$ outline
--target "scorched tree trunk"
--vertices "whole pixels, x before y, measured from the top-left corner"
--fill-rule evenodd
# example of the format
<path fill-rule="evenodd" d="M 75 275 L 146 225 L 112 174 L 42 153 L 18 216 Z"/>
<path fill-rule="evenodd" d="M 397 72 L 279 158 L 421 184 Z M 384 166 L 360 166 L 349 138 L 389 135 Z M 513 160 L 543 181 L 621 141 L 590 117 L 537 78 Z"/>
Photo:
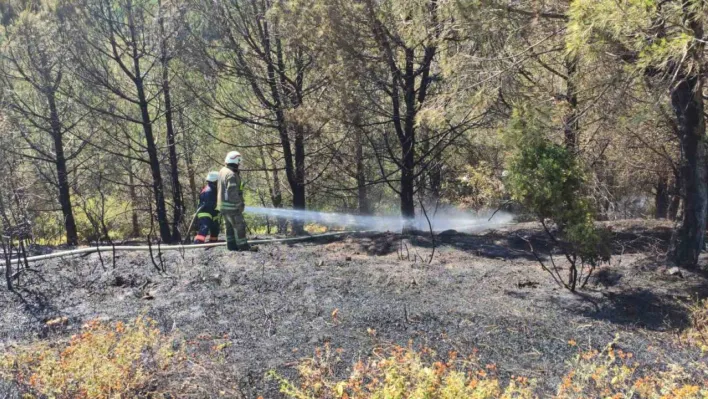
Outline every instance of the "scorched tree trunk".
<path fill-rule="evenodd" d="M 697 265 L 699 255 L 704 245 L 706 229 L 706 213 L 708 206 L 708 191 L 706 147 L 704 109 L 701 78 L 697 76 L 690 76 L 681 79 L 671 93 L 671 102 L 676 115 L 680 134 L 682 192 L 684 201 L 682 223 L 676 234 L 672 250 L 672 257 L 676 264 L 684 267 L 693 268 Z"/>

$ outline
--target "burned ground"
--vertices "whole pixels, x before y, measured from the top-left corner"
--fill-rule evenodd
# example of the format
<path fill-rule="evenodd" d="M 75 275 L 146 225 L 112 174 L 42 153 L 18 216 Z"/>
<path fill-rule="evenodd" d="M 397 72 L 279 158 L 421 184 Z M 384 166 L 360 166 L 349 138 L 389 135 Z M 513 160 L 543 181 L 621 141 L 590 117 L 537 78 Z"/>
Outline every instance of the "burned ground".
<path fill-rule="evenodd" d="M 229 375 L 244 397 L 279 398 L 275 383 L 263 378 L 269 369 L 294 378 L 296 362 L 326 343 L 344 350 L 341 371 L 381 343 L 425 345 L 444 353 L 453 349 L 463 354 L 477 350 L 483 361 L 496 364 L 507 375 L 523 375 L 543 380 L 541 389 L 551 392 L 567 369 L 567 361 L 579 350 L 567 343 L 572 340 L 582 347 L 602 347 L 615 339 L 648 367 L 659 358 L 685 365 L 707 360 L 675 339 L 678 331 L 688 324 L 686 304 L 708 292 L 708 280 L 701 274 L 684 272 L 682 277 L 668 275 L 660 255 L 668 238 L 665 225 L 627 222 L 614 224 L 617 252 L 611 264 L 598 270 L 587 289 L 576 295 L 556 287 L 527 251 L 526 239 L 543 248 L 544 237 L 534 225 L 519 225 L 502 230 L 470 235 L 449 231 L 436 237 L 434 261 L 427 263 L 434 244 L 428 236 L 401 237 L 395 234 L 371 234 L 290 244 L 263 244 L 258 253 L 230 253 L 221 248 L 165 253 L 166 274 L 158 273 L 146 253 L 120 253 L 113 268 L 111 256 L 104 256 L 102 265 L 97 254 L 42 263 L 21 278 L 21 297 L 2 290 L 3 311 L 0 321 L 0 346 L 28 340 L 70 335 L 89 319 L 125 320 L 146 312 L 166 331 L 178 331 L 199 350 L 208 351 L 214 341 L 230 343 L 220 353 L 224 375 Z M 48 328 L 46 320 L 67 316 L 68 324 Z"/>

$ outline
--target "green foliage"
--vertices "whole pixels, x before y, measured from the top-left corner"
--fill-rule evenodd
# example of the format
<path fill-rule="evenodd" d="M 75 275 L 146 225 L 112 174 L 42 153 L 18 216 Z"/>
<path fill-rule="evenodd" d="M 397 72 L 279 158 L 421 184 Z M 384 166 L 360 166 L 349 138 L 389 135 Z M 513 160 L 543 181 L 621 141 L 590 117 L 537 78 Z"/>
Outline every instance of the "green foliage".
<path fill-rule="evenodd" d="M 608 234 L 604 230 L 594 227 L 594 214 L 589 201 L 584 195 L 586 183 L 583 171 L 574 155 L 564 147 L 554 143 L 542 142 L 535 145 L 524 146 L 511 161 L 508 185 L 513 199 L 521 203 L 541 220 L 551 219 L 558 227 L 564 240 L 571 244 L 573 250 L 583 261 L 594 265 L 609 258 L 609 249 L 607 245 Z"/>
<path fill-rule="evenodd" d="M 104 232 L 104 224 L 110 239 L 130 237 L 133 232 L 131 214 L 132 208 L 129 202 L 115 195 L 109 195 L 102 202 L 99 196 L 85 199 L 78 196 L 74 197 L 75 201 L 74 216 L 78 234 L 80 241 L 87 242 L 106 239 Z M 44 212 L 33 219 L 32 224 L 32 231 L 38 244 L 55 245 L 61 244 L 64 239 L 64 227 L 61 212 Z M 148 227 L 150 221 L 144 221 L 142 228 Z"/>
<path fill-rule="evenodd" d="M 568 36 L 567 45 L 569 51 L 580 53 L 591 59 L 605 53 L 620 55 L 630 55 L 634 60 L 632 66 L 643 70 L 650 67 L 665 68 L 669 62 L 682 63 L 691 61 L 685 56 L 695 42 L 689 25 L 693 19 L 705 18 L 705 3 L 693 0 L 685 2 L 661 2 L 653 0 L 581 0 L 572 2 L 569 12 Z M 696 17 L 686 17 L 692 14 Z"/>
<path fill-rule="evenodd" d="M 104 226 L 108 231 L 111 238 L 124 237 L 130 236 L 132 229 L 130 214 L 131 210 L 131 206 L 129 202 L 122 200 L 116 196 L 106 196 L 104 200 L 99 197 L 93 197 L 80 201 L 80 205 L 75 214 L 75 219 L 80 239 L 89 241 L 106 238 L 103 230 Z"/>
<path fill-rule="evenodd" d="M 464 169 L 464 173 L 452 184 L 448 188 L 448 194 L 446 198 L 451 199 L 456 203 L 466 208 L 479 209 L 493 205 L 498 205 L 504 196 L 504 186 L 500 177 L 489 163 L 485 161 L 481 161 L 475 166 L 467 165 Z"/>
<path fill-rule="evenodd" d="M 64 242 L 65 238 L 64 226 L 62 224 L 62 218 L 60 213 L 54 212 L 46 212 L 40 217 L 35 218 L 32 224 L 32 233 L 34 237 L 34 243 L 41 245 L 60 245 Z"/>
<path fill-rule="evenodd" d="M 625 0 L 621 1 L 609 0 L 580 0 L 573 2 L 569 11 L 570 21 L 568 25 L 568 48 L 572 51 L 580 50 L 588 43 L 602 41 L 607 42 L 623 38 L 628 41 L 624 43 L 633 47 L 645 46 L 641 37 L 636 36 L 636 32 L 650 29 L 651 18 L 656 14 L 656 1 L 650 0 Z"/>
<path fill-rule="evenodd" d="M 586 182 L 584 173 L 575 155 L 563 146 L 553 143 L 543 135 L 542 126 L 533 112 L 516 110 L 507 132 L 513 149 L 509 164 L 507 185 L 513 199 L 522 204 L 542 219 L 553 219 L 559 226 L 568 227 L 592 221 L 592 213 L 588 203 L 582 194 Z"/>
<path fill-rule="evenodd" d="M 192 211 L 199 189 L 189 181 L 219 167 L 224 153 L 236 148 L 243 152 L 247 181 L 253 193 L 281 192 L 282 202 L 249 194 L 247 204 L 290 206 L 293 180 L 288 177 L 280 127 L 285 127 L 292 140 L 296 129 L 302 132 L 308 208 L 344 213 L 358 208 L 358 185 L 365 186 L 368 208 L 379 214 L 399 209 L 400 138 L 396 137 L 395 118 L 414 129 L 415 191 L 427 196 L 429 167 L 441 172 L 432 193 L 448 204 L 478 209 L 497 206 L 507 197 L 501 177 L 502 165 L 512 162 L 546 162 L 524 181 L 516 181 L 520 196 L 557 222 L 584 228 L 565 227 L 566 236 L 592 248 L 596 242 L 587 221 L 591 201 L 578 197 L 564 206 L 558 197 L 571 198 L 578 189 L 614 205 L 629 197 L 650 196 L 659 174 L 663 177 L 679 154 L 673 133 L 653 101 L 641 101 L 661 94 L 662 87 L 647 87 L 639 79 L 625 86 L 623 70 L 642 77 L 637 68 L 661 67 L 679 61 L 690 67 L 690 50 L 703 45 L 691 28 L 691 20 L 706 20 L 706 5 L 702 1 L 662 2 L 655 0 L 575 0 L 571 2 L 535 2 L 395 0 L 372 2 L 297 0 L 264 3 L 214 2 L 97 1 L 70 2 L 10 0 L 0 7 L 1 103 L 3 145 L 21 158 L 14 162 L 28 170 L 27 188 L 27 211 L 37 242 L 58 243 L 64 236 L 59 208 L 52 134 L 46 94 L 50 87 L 56 96 L 75 215 L 82 240 L 94 239 L 104 220 L 112 238 L 131 236 L 129 209 L 135 208 L 146 235 L 155 205 L 151 170 L 146 166 L 145 140 L 134 79 L 122 69 L 133 69 L 132 49 L 139 49 L 142 73 L 161 169 L 169 165 L 161 53 L 165 50 L 173 120 L 176 129 L 182 191 Z M 579 163 L 552 142 L 570 115 L 578 115 L 577 136 L 583 154 L 601 161 L 583 177 Z M 104 168 L 112 183 L 103 211 L 91 197 Z M 539 112 L 514 112 L 503 144 L 498 138 L 499 127 L 509 125 L 508 110 L 523 102 Z M 173 181 L 163 172 L 162 181 L 169 217 Z M 400 76 L 412 69 L 413 92 L 407 94 Z M 264 232 L 265 218 L 250 217 L 253 232 Z M 640 140 L 628 140 L 626 131 L 641 132 Z M 11 197 L 12 186 L 0 187 L 5 198 Z M 413 108 L 407 111 L 409 94 L 416 97 Z M 616 60 L 631 58 L 631 69 Z M 398 99 L 392 99 L 392 88 L 398 87 Z M 129 44 L 133 30 L 139 43 Z M 274 87 L 270 72 L 279 77 Z M 363 177 L 353 175 L 359 165 Z M 391 111 L 397 102 L 399 117 Z"/>
<path fill-rule="evenodd" d="M 585 201 L 581 198 L 577 198 L 584 185 L 584 178 L 574 156 L 562 146 L 544 141 L 543 143 L 524 145 L 516 156 L 511 159 L 508 180 L 508 185 L 514 199 L 520 202 L 535 213 L 541 218 L 548 218 L 573 224 L 578 223 L 588 215 L 589 210 Z"/>
<path fill-rule="evenodd" d="M 588 264 L 592 268 L 602 261 L 608 261 L 610 256 L 609 233 L 594 226 L 594 213 L 586 193 L 586 179 L 584 171 L 576 155 L 566 148 L 545 138 L 539 130 L 534 117 L 527 112 L 516 112 L 509 128 L 509 133 L 514 139 L 515 147 L 509 163 L 509 174 L 507 178 L 507 185 L 513 200 L 518 201 L 537 217 L 545 226 L 548 219 L 558 227 L 561 248 L 572 263 L 579 257 L 582 264 Z M 581 275 L 572 272 L 565 286 L 574 290 Z M 547 230 L 554 240 L 557 238 Z"/>

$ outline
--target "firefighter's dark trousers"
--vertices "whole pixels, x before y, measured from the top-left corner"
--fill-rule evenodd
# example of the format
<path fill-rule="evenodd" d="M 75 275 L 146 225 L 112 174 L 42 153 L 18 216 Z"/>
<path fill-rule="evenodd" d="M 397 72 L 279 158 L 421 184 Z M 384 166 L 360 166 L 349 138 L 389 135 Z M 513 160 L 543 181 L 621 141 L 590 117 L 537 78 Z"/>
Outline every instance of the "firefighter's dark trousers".
<path fill-rule="evenodd" d="M 236 210 L 222 210 L 222 215 L 225 223 L 227 247 L 230 250 L 244 250 L 249 248 L 248 242 L 246 236 L 246 224 L 243 216 L 243 212 Z"/>
<path fill-rule="evenodd" d="M 204 243 L 208 241 L 210 242 L 214 242 L 218 241 L 219 231 L 220 233 L 221 215 L 217 212 L 213 214 L 209 212 L 201 212 L 197 214 L 198 220 L 198 233 L 194 239 L 194 243 Z"/>

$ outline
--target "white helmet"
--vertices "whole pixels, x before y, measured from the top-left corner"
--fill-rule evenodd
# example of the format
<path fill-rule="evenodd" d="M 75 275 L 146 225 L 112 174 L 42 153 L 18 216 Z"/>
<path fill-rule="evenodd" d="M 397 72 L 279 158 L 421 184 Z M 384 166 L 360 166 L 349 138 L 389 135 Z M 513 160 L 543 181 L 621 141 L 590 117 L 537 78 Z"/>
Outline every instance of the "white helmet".
<path fill-rule="evenodd" d="M 219 173 L 220 172 L 214 171 L 210 171 L 206 177 L 206 181 L 209 182 L 214 182 L 218 181 Z"/>
<path fill-rule="evenodd" d="M 237 151 L 233 151 L 228 153 L 225 159 L 225 163 L 228 165 L 229 164 L 239 165 L 241 162 L 241 154 Z"/>

